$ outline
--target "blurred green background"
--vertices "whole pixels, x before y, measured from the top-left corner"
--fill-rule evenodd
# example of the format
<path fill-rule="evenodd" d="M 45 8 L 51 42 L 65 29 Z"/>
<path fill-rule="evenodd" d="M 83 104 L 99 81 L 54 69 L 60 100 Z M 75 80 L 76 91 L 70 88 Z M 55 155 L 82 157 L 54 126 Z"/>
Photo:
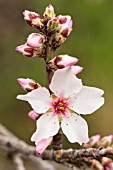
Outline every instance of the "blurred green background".
<path fill-rule="evenodd" d="M 27 77 L 32 78 L 36 80 L 43 85 L 45 85 L 45 76 L 44 63 L 42 59 L 33 59 L 25 57 L 15 51 L 15 47 L 24 43 L 29 33 L 38 31 L 30 27 L 23 19 L 22 12 L 26 9 L 42 14 L 46 6 L 51 3 L 55 7 L 55 11 L 57 15 L 61 14 L 66 15 L 66 14 L 71 15 L 74 23 L 73 26 L 73 30 L 70 36 L 66 42 L 56 51 L 55 56 L 66 53 L 72 56 L 77 56 L 79 60 L 79 65 L 84 67 L 84 71 L 79 76 L 79 78 L 82 78 L 85 85 L 93 86 L 101 88 L 105 90 L 105 105 L 100 109 L 91 115 L 85 116 L 83 117 L 88 121 L 89 129 L 89 134 L 93 135 L 98 133 L 102 135 L 108 135 L 113 133 L 113 65 L 113 0 L 31 0 L 33 1 L 27 0 L 16 1 L 14 0 L 0 0 L 0 41 L 1 39 L 0 45 L 1 49 L 0 62 L 1 66 L 0 67 L 0 101 L 1 105 L 0 110 L 0 122 L 1 122 L 20 138 L 30 143 L 30 137 L 35 129 L 35 122 L 29 119 L 27 116 L 28 111 L 31 109 L 27 102 L 24 102 L 16 100 L 17 94 L 25 93 L 19 85 L 16 80 L 16 79 L 20 77 L 27 78 Z M 65 140 L 64 147 L 75 146 L 75 144 L 71 145 Z"/>

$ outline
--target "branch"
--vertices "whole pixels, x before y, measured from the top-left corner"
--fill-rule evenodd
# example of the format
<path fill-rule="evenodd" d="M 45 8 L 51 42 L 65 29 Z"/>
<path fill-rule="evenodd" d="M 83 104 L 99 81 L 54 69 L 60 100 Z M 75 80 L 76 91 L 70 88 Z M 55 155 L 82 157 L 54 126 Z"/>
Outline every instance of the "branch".
<path fill-rule="evenodd" d="M 6 129 L 4 126 L 0 125 L 0 147 L 10 151 L 13 151 L 17 153 L 20 153 L 26 156 L 27 155 L 36 155 L 35 151 L 35 147 L 32 146 L 27 144 L 23 141 L 19 139 Z M 113 148 L 99 148 L 101 149 L 93 148 L 89 148 L 87 149 L 81 149 L 77 150 L 75 149 L 61 150 L 61 155 L 62 159 L 75 160 L 76 158 L 85 157 L 90 157 L 99 158 L 103 156 L 112 155 L 113 155 Z M 37 155 L 37 157 L 40 157 L 47 160 L 53 160 L 53 154 L 58 154 L 57 151 L 50 150 L 52 151 L 47 150 L 41 155 Z"/>
<path fill-rule="evenodd" d="M 23 161 L 20 155 L 18 154 L 14 154 L 13 157 L 13 161 L 15 165 L 16 170 L 26 170 L 25 166 L 24 165 Z"/>
<path fill-rule="evenodd" d="M 35 147 L 31 146 L 27 144 L 23 141 L 18 138 L 2 125 L 0 123 L 0 148 L 4 149 L 5 150 L 10 154 L 13 156 L 13 161 L 17 161 L 15 163 L 16 168 L 18 163 L 20 164 L 20 163 L 18 162 L 23 160 L 19 160 L 19 158 L 17 158 L 17 155 L 21 156 L 21 158 L 28 159 L 28 160 L 33 162 L 34 163 L 43 170 L 58 170 L 56 169 L 64 170 L 62 169 L 68 170 L 72 170 L 72 169 L 65 166 L 66 165 L 59 164 L 54 161 L 47 161 L 42 159 L 41 156 L 36 155 L 35 151 Z M 47 152 L 46 156 L 48 154 L 48 150 Z M 21 166 L 22 166 L 22 162 L 21 162 Z M 51 152 L 50 150 L 49 153 Z M 15 157 L 16 155 L 16 159 Z M 16 160 L 18 159 L 18 161 Z M 75 169 L 77 170 L 77 168 Z M 46 154 L 46 151 L 45 152 Z"/>

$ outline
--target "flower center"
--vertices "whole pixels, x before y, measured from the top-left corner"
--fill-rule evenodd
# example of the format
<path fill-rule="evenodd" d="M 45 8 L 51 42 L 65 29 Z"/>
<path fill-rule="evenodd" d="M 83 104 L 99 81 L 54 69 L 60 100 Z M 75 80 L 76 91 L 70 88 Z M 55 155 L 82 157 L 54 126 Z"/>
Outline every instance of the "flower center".
<path fill-rule="evenodd" d="M 64 101 L 60 99 L 57 100 L 52 103 L 52 106 L 54 110 L 54 114 L 60 114 L 64 115 L 67 108 L 67 102 Z"/>

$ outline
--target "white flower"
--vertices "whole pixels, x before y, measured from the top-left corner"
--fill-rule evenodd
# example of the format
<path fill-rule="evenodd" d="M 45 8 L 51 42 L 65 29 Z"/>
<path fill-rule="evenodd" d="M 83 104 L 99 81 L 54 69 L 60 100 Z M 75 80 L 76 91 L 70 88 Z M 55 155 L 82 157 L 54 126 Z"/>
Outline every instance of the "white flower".
<path fill-rule="evenodd" d="M 30 92 L 25 95 L 18 95 L 17 97 L 18 99 L 28 101 L 29 103 L 35 111 L 36 112 L 43 115 L 37 120 L 37 128 L 36 132 L 32 136 L 31 140 L 37 142 L 43 139 L 46 139 L 53 136 L 57 134 L 60 127 L 59 120 L 61 123 L 61 127 L 63 132 L 71 143 L 78 142 L 79 144 L 86 143 L 89 141 L 88 134 L 88 127 L 86 121 L 78 114 L 83 114 L 83 115 L 92 113 L 102 106 L 104 103 L 104 98 L 101 96 L 105 93 L 104 92 L 103 90 L 97 88 L 84 86 L 82 85 L 82 81 L 75 76 L 72 71 L 70 67 L 66 67 L 66 68 L 58 70 L 53 75 L 51 83 L 49 87 L 53 94 L 50 95 L 49 90 L 43 87 L 40 87 Z"/>

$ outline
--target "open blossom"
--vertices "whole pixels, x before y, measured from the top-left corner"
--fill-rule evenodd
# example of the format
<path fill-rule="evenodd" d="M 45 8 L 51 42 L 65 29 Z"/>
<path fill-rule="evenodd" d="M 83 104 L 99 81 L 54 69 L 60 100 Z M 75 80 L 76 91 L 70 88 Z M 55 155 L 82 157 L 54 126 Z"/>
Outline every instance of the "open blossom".
<path fill-rule="evenodd" d="M 52 78 L 52 79 L 51 83 L 49 87 L 53 94 L 50 95 L 49 90 L 43 87 L 41 87 L 30 92 L 25 95 L 18 95 L 17 98 L 21 100 L 28 101 L 31 106 L 32 106 L 33 110 L 38 113 L 42 115 L 41 116 L 37 121 L 37 129 L 35 133 L 33 135 L 31 139 L 33 141 L 38 142 L 43 139 L 47 139 L 57 134 L 59 130 L 60 126 L 59 120 L 61 123 L 61 127 L 63 132 L 71 143 L 78 142 L 79 144 L 86 143 L 89 141 L 88 134 L 88 127 L 86 121 L 78 114 L 84 114 L 82 115 L 90 114 L 97 110 L 99 108 L 104 104 L 104 99 L 102 96 L 104 92 L 103 90 L 97 88 L 85 86 L 83 86 L 82 81 L 76 77 L 73 73 L 71 69 L 71 67 L 65 67 L 67 68 L 60 69 L 56 71 L 55 72 Z"/>
<path fill-rule="evenodd" d="M 37 33 L 33 33 L 29 35 L 27 39 L 27 45 L 33 48 L 37 48 L 42 46 L 43 45 L 45 41 L 45 37 L 42 35 Z"/>

